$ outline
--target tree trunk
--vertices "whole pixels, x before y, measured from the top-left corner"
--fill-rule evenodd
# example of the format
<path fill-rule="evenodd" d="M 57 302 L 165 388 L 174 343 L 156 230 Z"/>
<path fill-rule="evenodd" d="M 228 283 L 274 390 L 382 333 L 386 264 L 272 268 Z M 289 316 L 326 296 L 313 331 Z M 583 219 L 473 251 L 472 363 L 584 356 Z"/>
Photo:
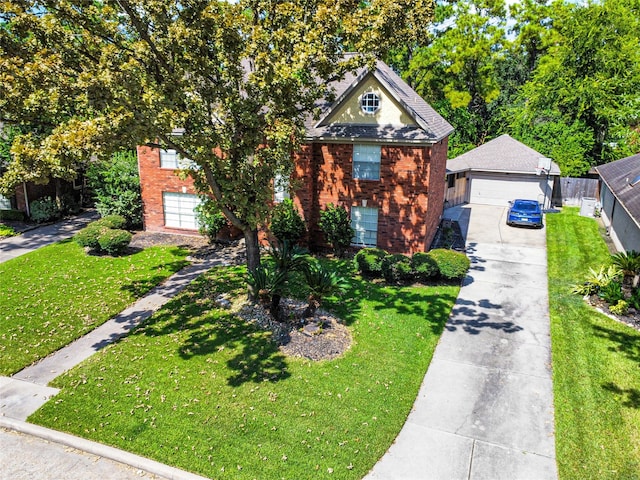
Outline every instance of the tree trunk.
<path fill-rule="evenodd" d="M 243 230 L 245 241 L 247 264 L 247 268 L 249 272 L 254 272 L 260 264 L 260 251 L 258 239 L 258 230 L 256 229 L 247 228 Z M 249 289 L 249 297 L 251 301 L 256 301 L 258 298 L 258 292 L 250 284 Z"/>

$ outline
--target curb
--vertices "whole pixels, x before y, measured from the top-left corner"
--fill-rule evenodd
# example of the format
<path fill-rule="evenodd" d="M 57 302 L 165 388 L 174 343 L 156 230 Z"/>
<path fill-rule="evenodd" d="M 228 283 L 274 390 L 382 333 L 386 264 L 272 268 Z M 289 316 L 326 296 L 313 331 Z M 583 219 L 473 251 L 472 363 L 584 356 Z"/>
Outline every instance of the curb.
<path fill-rule="evenodd" d="M 169 480 L 207 480 L 207 478 L 140 456 L 112 447 L 64 433 L 6 417 L 0 417 L 0 428 L 2 428 L 37 437 L 51 442 L 60 444 L 132 467 Z"/>

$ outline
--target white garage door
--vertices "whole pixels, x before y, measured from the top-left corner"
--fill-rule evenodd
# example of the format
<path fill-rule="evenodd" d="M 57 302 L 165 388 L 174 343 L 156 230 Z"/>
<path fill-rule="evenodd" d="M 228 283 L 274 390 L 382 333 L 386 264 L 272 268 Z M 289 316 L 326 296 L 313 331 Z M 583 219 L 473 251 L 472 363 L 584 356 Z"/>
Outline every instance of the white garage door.
<path fill-rule="evenodd" d="M 546 176 L 524 175 L 491 174 L 471 173 L 469 202 L 473 204 L 478 204 L 508 206 L 508 202 L 517 198 L 536 200 L 542 203 L 544 199 L 544 188 L 546 180 Z M 549 194 L 551 191 L 550 187 L 547 191 L 547 203 L 549 200 Z"/>
<path fill-rule="evenodd" d="M 181 193 L 163 192 L 163 204 L 165 223 L 165 227 L 170 227 L 197 230 L 198 226 L 196 218 L 195 207 L 200 204 L 200 200 L 197 195 Z"/>

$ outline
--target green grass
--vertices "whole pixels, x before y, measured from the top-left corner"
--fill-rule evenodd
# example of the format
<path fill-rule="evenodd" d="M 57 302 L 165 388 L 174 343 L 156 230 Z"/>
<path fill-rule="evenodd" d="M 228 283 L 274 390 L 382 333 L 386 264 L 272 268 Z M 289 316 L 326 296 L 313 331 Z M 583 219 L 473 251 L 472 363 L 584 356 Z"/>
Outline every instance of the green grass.
<path fill-rule="evenodd" d="M 561 479 L 640 479 L 640 333 L 594 311 L 578 296 L 570 293 L 573 285 L 582 282 L 590 266 L 595 268 L 610 262 L 610 255 L 593 219 L 578 216 L 578 209 L 564 209 L 563 214 L 547 215 L 547 228 L 550 304 L 553 356 L 553 371 L 555 403 L 557 460 Z"/>
<path fill-rule="evenodd" d="M 269 334 L 216 307 L 211 299 L 222 292 L 244 292 L 244 267 L 218 268 L 196 282 L 125 339 L 107 348 L 54 382 L 63 391 L 29 419 L 33 422 L 79 435 L 214 478 L 282 478 L 293 479 L 320 478 L 361 479 L 395 439 L 413 403 L 439 337 L 459 291 L 458 286 L 412 287 L 385 287 L 355 278 L 343 299 L 330 299 L 325 306 L 343 318 L 353 334 L 353 345 L 341 358 L 319 362 L 284 356 L 271 341 Z M 331 263 L 337 269 L 345 264 Z"/>
<path fill-rule="evenodd" d="M 8 375 L 16 372 L 66 345 L 111 318 L 168 276 L 188 263 L 184 260 L 187 252 L 173 247 L 154 247 L 130 255 L 115 257 L 86 255 L 82 248 L 69 240 L 49 246 L 0 264 L 0 375 Z"/>

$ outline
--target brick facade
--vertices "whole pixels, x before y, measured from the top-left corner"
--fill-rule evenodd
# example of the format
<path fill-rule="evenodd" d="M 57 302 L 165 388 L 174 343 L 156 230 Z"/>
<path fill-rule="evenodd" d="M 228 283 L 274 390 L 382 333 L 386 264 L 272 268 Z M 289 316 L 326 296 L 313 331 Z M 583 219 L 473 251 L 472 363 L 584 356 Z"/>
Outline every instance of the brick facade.
<path fill-rule="evenodd" d="M 404 146 L 388 145 L 381 148 L 380 180 L 361 180 L 352 178 L 353 144 L 326 144 L 316 143 L 305 145 L 296 156 L 293 184 L 301 186 L 295 191 L 295 199 L 309 227 L 310 247 L 321 247 L 323 235 L 318 226 L 319 212 L 330 203 L 348 208 L 355 206 L 364 206 L 378 209 L 378 228 L 377 245 L 390 252 L 410 254 L 428 249 L 435 235 L 443 208 L 446 166 L 447 144 L 446 139 L 432 146 Z"/>
<path fill-rule="evenodd" d="M 170 192 L 196 194 L 192 178 L 180 179 L 174 169 L 160 168 L 160 149 L 147 146 L 138 146 L 137 151 L 143 207 L 143 225 L 145 230 L 155 232 L 175 233 L 191 235 L 198 235 L 197 231 L 185 229 L 171 228 L 165 226 L 163 206 L 163 192 Z"/>
<path fill-rule="evenodd" d="M 311 248 L 323 247 L 323 236 L 318 226 L 320 211 L 330 203 L 348 208 L 355 206 L 365 206 L 378 209 L 378 228 L 377 245 L 390 252 L 410 254 L 428 249 L 438 226 L 444 203 L 447 145 L 447 139 L 430 146 L 383 145 L 381 149 L 380 180 L 360 180 L 352 178 L 353 162 L 353 145 L 345 143 L 311 143 L 303 145 L 295 157 L 295 170 L 292 178 L 294 189 L 292 197 L 303 214 L 309 228 L 309 243 Z M 196 231 L 165 227 L 162 192 L 195 193 L 191 178 L 179 179 L 174 170 L 160 168 L 160 154 L 157 148 L 142 146 L 138 148 L 138 157 L 144 213 L 144 228 L 149 231 L 196 234 Z"/>

